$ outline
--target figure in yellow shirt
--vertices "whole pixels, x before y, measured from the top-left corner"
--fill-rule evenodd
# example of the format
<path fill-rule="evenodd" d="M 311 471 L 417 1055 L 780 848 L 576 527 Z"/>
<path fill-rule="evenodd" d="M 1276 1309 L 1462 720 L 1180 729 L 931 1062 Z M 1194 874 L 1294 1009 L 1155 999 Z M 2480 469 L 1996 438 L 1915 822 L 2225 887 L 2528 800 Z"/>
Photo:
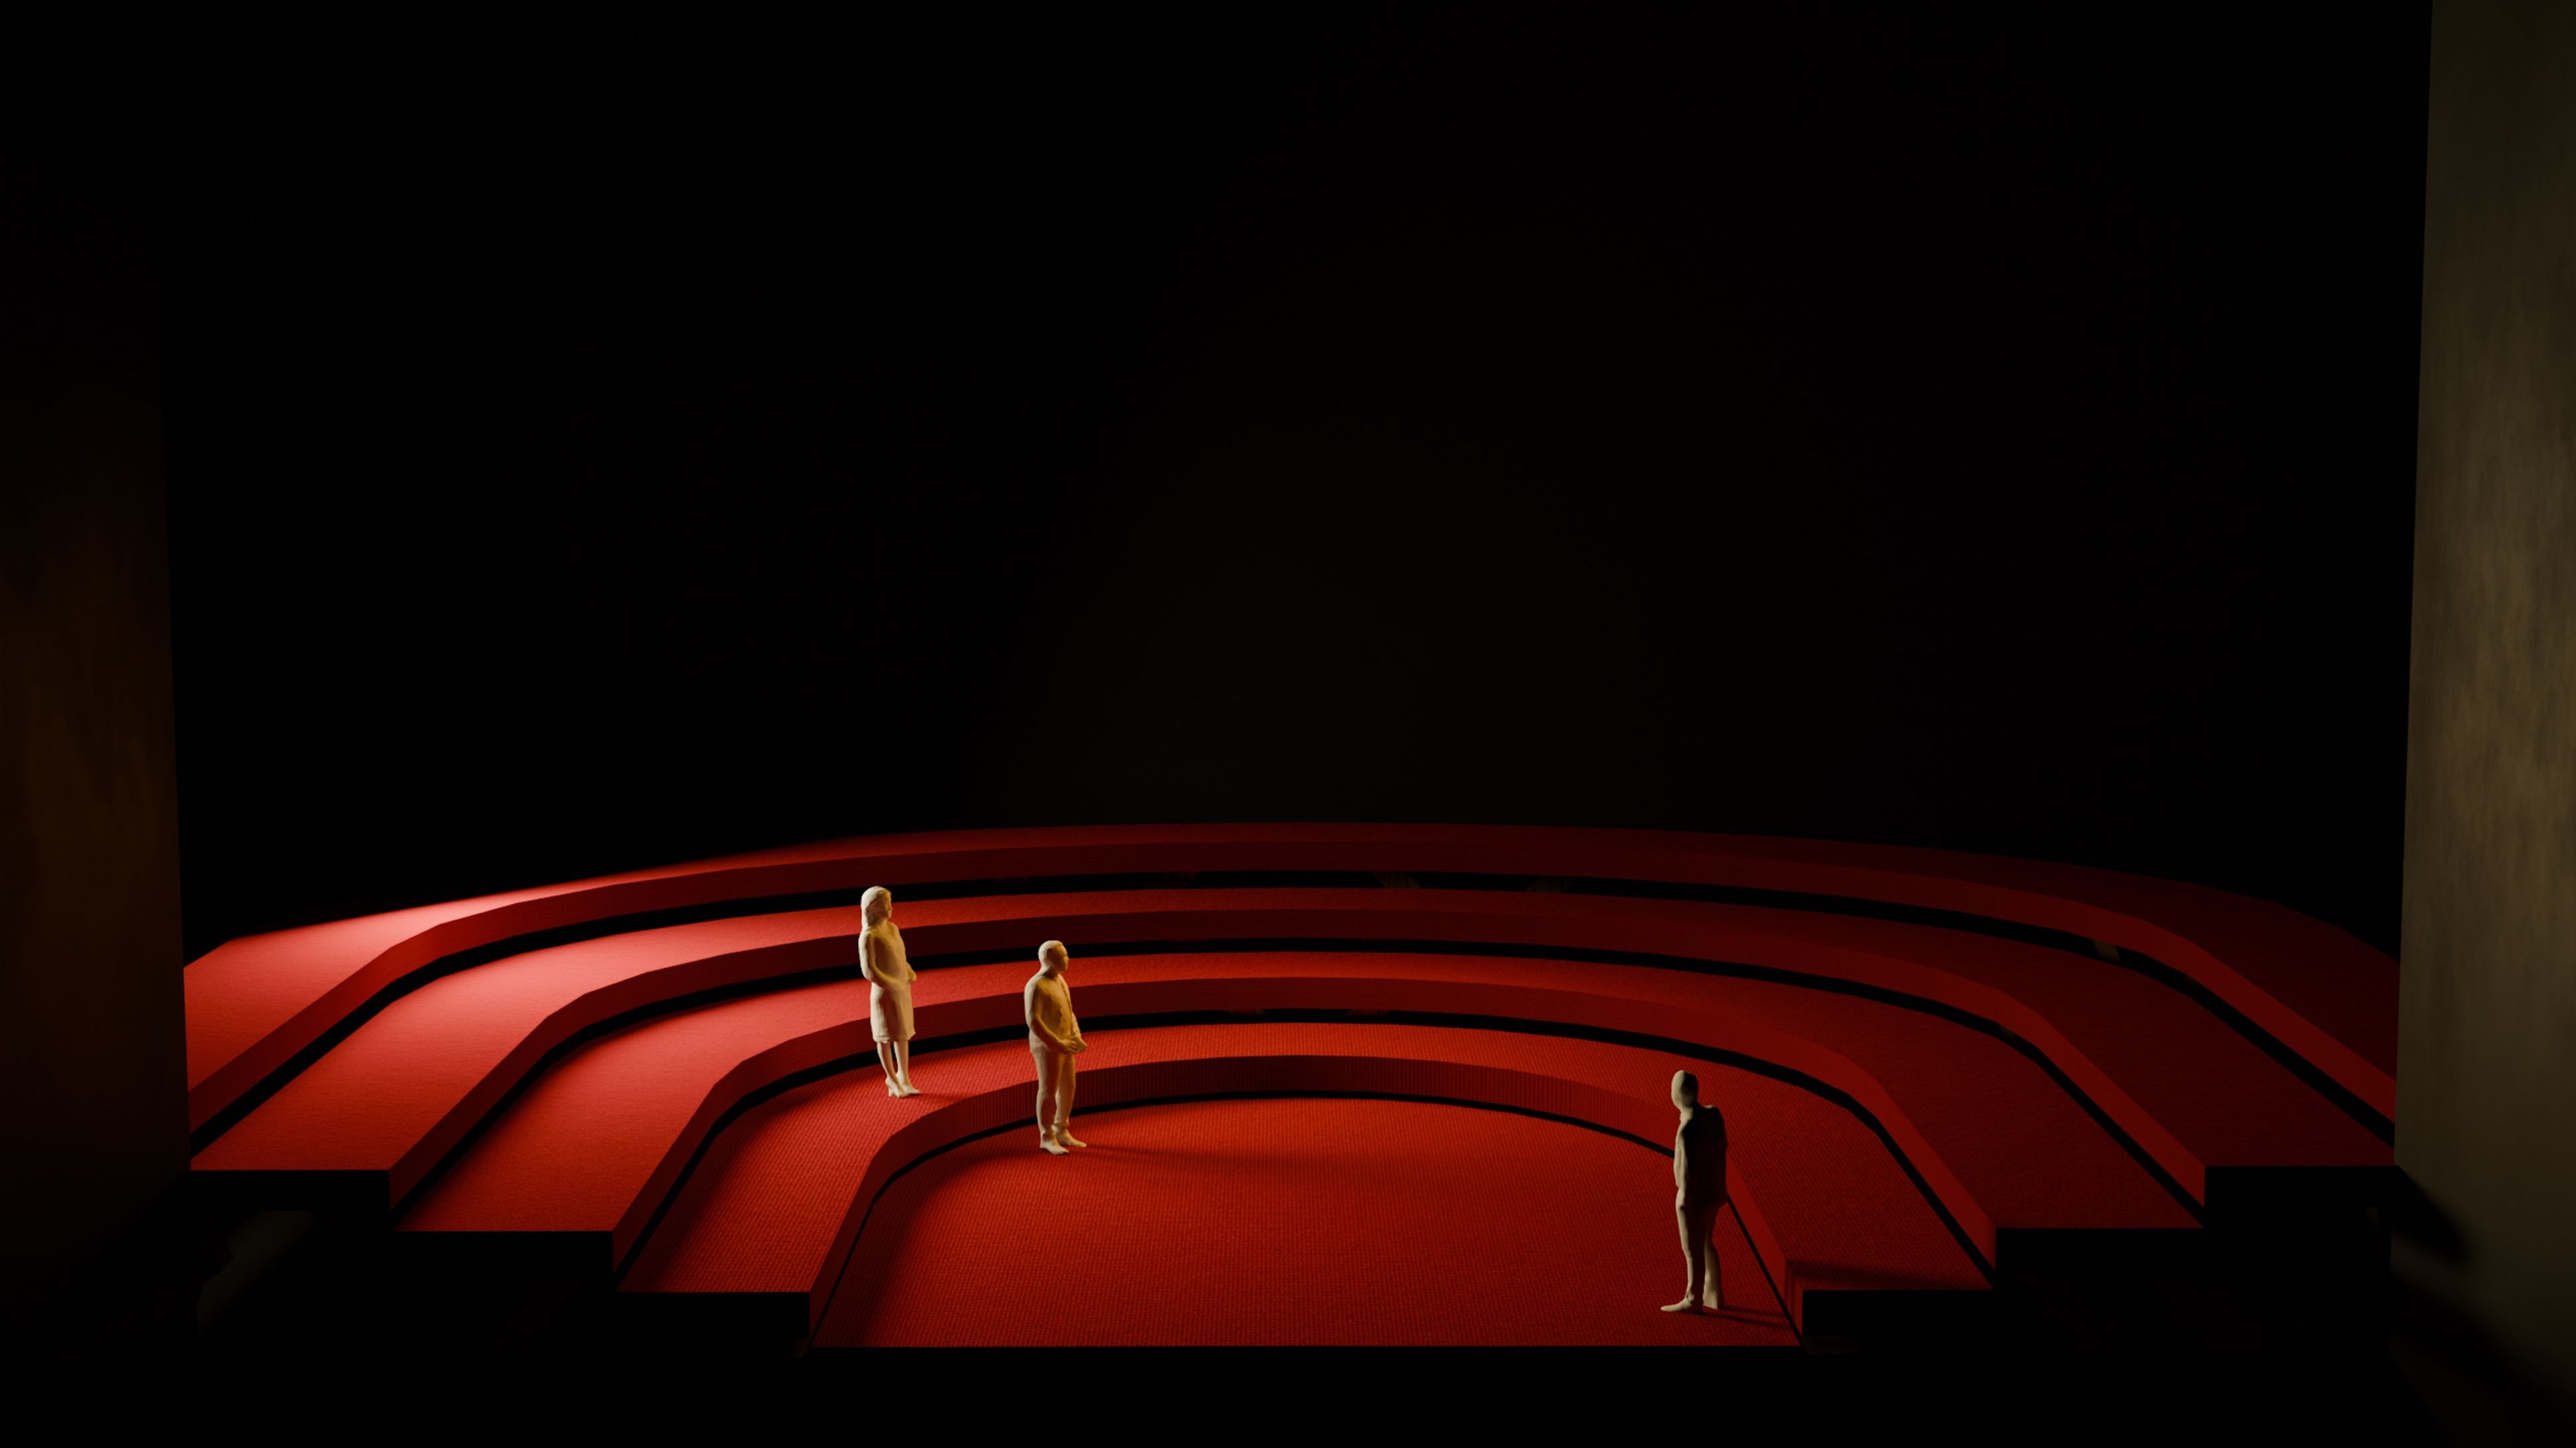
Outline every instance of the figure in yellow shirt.
<path fill-rule="evenodd" d="M 1075 1056 L 1087 1049 L 1071 1006 L 1064 974 L 1068 961 L 1064 943 L 1050 939 L 1039 948 L 1039 970 L 1024 987 L 1024 1012 L 1037 1079 L 1036 1107 L 1041 1149 L 1056 1156 L 1088 1145 L 1070 1135 L 1069 1122 L 1075 1090 Z"/>
<path fill-rule="evenodd" d="M 906 1097 L 920 1094 L 909 1078 L 908 1043 L 913 1036 L 912 983 L 918 974 L 909 965 L 902 938 L 891 917 L 891 893 L 883 887 L 871 887 L 861 896 L 865 929 L 857 940 L 862 973 L 870 983 L 870 1011 L 872 1032 L 889 1096 Z"/>

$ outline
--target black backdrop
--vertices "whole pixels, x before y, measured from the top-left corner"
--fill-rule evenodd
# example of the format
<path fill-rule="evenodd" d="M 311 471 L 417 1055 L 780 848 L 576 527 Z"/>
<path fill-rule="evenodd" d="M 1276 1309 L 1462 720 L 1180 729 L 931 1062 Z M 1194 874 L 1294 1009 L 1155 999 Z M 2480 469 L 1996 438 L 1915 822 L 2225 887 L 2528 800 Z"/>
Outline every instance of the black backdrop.
<path fill-rule="evenodd" d="M 2282 899 L 2394 950 L 2401 823 L 2425 75 L 2423 7 L 2346 5 L 2292 19 L 2173 7 L 2006 19 L 1701 16 L 1686 29 L 1594 19 L 1027 18 L 754 35 L 447 29 L 235 32 L 176 153 L 170 460 L 181 798 L 190 954 L 250 930 L 833 834 L 1010 823 L 1317 818 L 1628 824 L 1895 841 L 2086 861 Z"/>

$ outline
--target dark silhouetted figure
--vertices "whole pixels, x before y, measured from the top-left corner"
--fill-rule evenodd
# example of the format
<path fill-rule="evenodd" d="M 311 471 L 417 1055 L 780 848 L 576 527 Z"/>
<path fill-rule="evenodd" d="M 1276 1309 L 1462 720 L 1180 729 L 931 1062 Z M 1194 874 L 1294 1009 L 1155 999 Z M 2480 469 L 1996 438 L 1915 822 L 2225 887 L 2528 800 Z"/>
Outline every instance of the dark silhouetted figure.
<path fill-rule="evenodd" d="M 1686 1293 L 1680 1301 L 1664 1306 L 1663 1311 L 1683 1313 L 1714 1312 L 1721 1308 L 1719 1266 L 1712 1239 L 1716 1220 L 1727 1200 L 1725 1123 L 1718 1109 L 1700 1102 L 1698 1079 L 1689 1071 L 1676 1071 L 1670 1093 L 1680 1116 L 1673 1157 L 1677 1189 L 1676 1208 L 1686 1266 Z"/>

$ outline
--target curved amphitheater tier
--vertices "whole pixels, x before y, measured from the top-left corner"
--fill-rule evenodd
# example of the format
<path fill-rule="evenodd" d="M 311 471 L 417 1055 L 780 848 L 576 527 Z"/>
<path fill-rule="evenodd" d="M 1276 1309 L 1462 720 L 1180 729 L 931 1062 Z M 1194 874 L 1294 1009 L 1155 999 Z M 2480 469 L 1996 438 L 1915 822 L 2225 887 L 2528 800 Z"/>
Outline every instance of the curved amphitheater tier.
<path fill-rule="evenodd" d="M 997 832 L 837 842 L 277 933 L 227 944 L 188 971 L 197 1175 L 268 1201 L 354 1189 L 416 1241 L 542 1243 L 572 1289 L 703 1304 L 830 1342 L 892 1341 L 860 1311 L 883 1274 L 875 1248 L 934 1187 L 923 1161 L 984 1160 L 981 1138 L 1029 1114 L 1017 995 L 1037 939 L 1066 939 L 1095 1051 L 1084 1060 L 1083 1108 L 1215 1095 L 1403 1096 L 1418 1103 L 1542 1113 L 1575 1125 L 1505 1128 L 1466 1112 L 1532 1171 L 1536 1141 L 1663 1149 L 1671 1071 L 1694 1069 L 1729 1116 L 1741 1238 L 1794 1332 L 1840 1332 L 1890 1302 L 1970 1301 L 2035 1245 L 2192 1233 L 2236 1203 L 2385 1170 L 2386 1049 L 2377 1024 L 2393 1012 L 2394 963 L 2292 912 L 2165 881 L 1935 852 L 1618 831 L 1246 826 Z M 919 1099 L 891 1101 L 876 1080 L 849 891 L 890 883 L 917 964 Z M 1322 1119 L 1345 1107 L 1279 1105 L 1277 1120 Z M 957 1321 L 952 1341 L 994 1340 Z"/>

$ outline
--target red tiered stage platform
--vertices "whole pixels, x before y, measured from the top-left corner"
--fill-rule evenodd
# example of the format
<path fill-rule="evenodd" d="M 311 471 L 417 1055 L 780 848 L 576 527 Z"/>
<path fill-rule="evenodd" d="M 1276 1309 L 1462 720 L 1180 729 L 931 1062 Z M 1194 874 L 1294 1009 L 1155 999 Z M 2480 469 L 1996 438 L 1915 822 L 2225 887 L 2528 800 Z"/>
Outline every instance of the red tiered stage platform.
<path fill-rule="evenodd" d="M 1017 991 L 1037 939 L 1071 942 L 1078 1007 L 1095 1024 L 1082 1106 L 1221 1093 L 1391 1095 L 1536 1112 L 1658 1144 L 1670 1136 L 1669 1073 L 1693 1068 L 1730 1118 L 1743 1239 L 1796 1333 L 1841 1332 L 1890 1303 L 1976 1300 L 2031 1240 L 2129 1242 L 2196 1232 L 2229 1195 L 2381 1168 L 2394 965 L 2329 927 L 2254 901 L 2086 870 L 1916 851 L 1615 831 L 1407 827 L 1249 827 L 995 832 L 837 842 L 237 940 L 188 970 L 196 1175 L 274 1201 L 354 1186 L 415 1242 L 539 1244 L 571 1289 L 717 1307 L 827 1342 L 905 1340 L 1002 1341 L 997 1319 L 865 1309 L 972 1265 L 924 1261 L 880 1282 L 910 1202 L 1025 1175 L 975 1138 L 1029 1114 Z M 919 981 L 918 1100 L 890 1101 L 876 1082 L 849 890 L 894 884 Z M 1315 1341 L 1320 1305 L 1191 1337 L 1195 1297 L 1173 1293 L 1157 1326 L 1151 1273 L 1130 1300 L 1100 1307 L 1125 1340 Z M 1533 1174 L 1542 1142 L 1578 1157 L 1645 1150 L 1577 1127 L 1422 1106 L 1367 1119 L 1464 1122 Z M 1530 1341 L 1663 1340 L 1559 1325 L 1592 1321 L 1580 1278 L 1563 1294 L 1477 1328 Z M 1478 888 L 1370 888 L 1226 881 L 1235 870 L 1454 873 Z M 1566 879 L 1763 893 L 1760 903 L 1557 890 Z M 1488 1341 L 1405 1307 L 1383 1341 Z M 1976 929 L 1976 917 L 2081 936 L 2079 951 Z M 1361 1151 L 1317 1204 L 1390 1167 Z M 1650 1197 L 1633 1208 L 1673 1257 L 1668 1204 Z M 1416 1195 L 1427 1225 L 1486 1187 Z M 1167 1183 L 1185 1200 L 1223 1192 L 1215 1167 Z M 1438 1292 L 1430 1271 L 1378 1288 L 1412 1305 Z M 1889 920 L 1847 913 L 1850 901 L 1949 915 Z M 1135 1123 L 1217 1120 L 1154 1106 L 1119 1113 Z M 903 886 L 946 882 L 955 898 L 901 900 Z M 1324 1120 L 1333 1110 L 1307 1103 L 1274 1120 Z M 1112 1156 L 1049 1164 L 1101 1176 Z M 1201 889 L 1154 877 L 1206 871 Z"/>

